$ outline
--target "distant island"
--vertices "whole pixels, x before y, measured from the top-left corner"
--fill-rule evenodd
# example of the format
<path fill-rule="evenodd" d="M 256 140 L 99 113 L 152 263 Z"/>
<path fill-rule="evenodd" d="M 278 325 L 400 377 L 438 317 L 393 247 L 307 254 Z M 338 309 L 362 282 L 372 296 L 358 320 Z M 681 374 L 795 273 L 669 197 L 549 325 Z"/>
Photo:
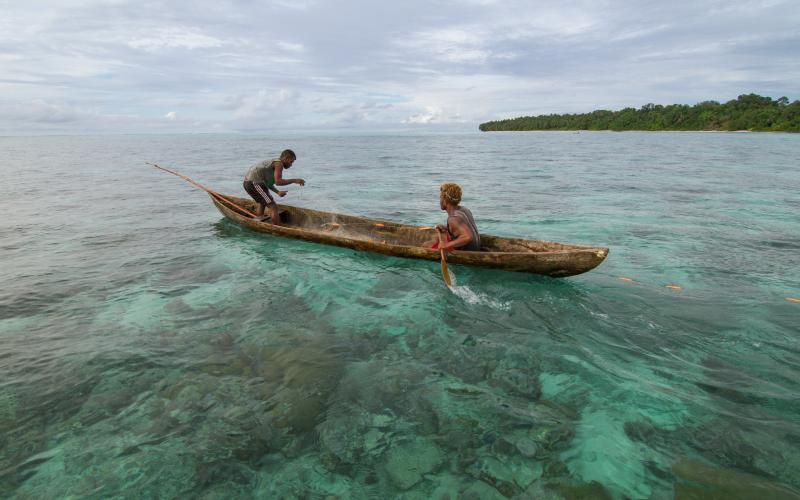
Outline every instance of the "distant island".
<path fill-rule="evenodd" d="M 789 102 L 786 96 L 776 100 L 751 93 L 729 101 L 723 104 L 715 101 L 705 101 L 692 106 L 679 104 L 663 105 L 647 104 L 638 109 L 628 107 L 619 111 L 599 110 L 582 114 L 557 114 L 520 117 L 483 123 L 478 127 L 482 131 L 584 130 L 641 131 L 744 131 L 765 132 L 769 131 L 800 132 L 800 101 Z"/>

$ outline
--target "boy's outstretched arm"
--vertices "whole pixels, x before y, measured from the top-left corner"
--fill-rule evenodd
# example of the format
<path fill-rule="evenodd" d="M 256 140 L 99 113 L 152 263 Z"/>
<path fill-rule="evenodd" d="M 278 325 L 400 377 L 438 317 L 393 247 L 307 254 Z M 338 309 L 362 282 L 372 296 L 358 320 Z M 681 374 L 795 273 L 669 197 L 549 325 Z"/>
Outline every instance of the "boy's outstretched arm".
<path fill-rule="evenodd" d="M 303 178 L 297 178 L 283 179 L 282 175 L 284 168 L 282 165 L 276 165 L 274 168 L 274 175 L 275 185 L 281 185 L 279 186 L 288 185 L 294 183 L 299 185 L 304 186 L 305 182 Z"/>
<path fill-rule="evenodd" d="M 283 190 L 279 190 L 273 186 L 269 188 L 280 197 L 284 197 L 287 193 L 287 191 Z"/>

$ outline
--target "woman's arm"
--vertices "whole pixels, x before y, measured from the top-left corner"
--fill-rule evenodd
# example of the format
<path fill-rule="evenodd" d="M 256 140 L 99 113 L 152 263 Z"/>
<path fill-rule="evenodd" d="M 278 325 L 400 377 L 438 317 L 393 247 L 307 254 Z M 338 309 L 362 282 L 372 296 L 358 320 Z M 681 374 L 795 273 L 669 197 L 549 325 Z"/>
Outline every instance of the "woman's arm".
<path fill-rule="evenodd" d="M 448 226 L 452 234 L 455 238 L 448 242 L 444 243 L 443 248 L 446 250 L 456 249 L 464 246 L 470 243 L 473 239 L 473 235 L 471 229 L 463 222 L 456 217 L 448 217 Z"/>

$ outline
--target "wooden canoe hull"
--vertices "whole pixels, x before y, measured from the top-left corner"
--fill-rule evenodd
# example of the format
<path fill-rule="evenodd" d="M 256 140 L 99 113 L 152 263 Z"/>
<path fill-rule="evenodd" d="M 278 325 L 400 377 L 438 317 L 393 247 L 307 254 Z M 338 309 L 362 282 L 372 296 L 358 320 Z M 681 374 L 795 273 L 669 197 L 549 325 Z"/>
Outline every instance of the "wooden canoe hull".
<path fill-rule="evenodd" d="M 254 212 L 256 207 L 251 199 L 222 195 L 230 203 L 224 203 L 211 196 L 213 203 L 224 216 L 238 224 L 253 230 L 279 236 L 394 256 L 440 261 L 440 251 L 420 246 L 423 242 L 432 239 L 436 234 L 432 229 L 386 221 L 321 211 L 281 204 L 283 224 L 278 226 L 270 223 L 257 221 L 242 212 L 238 207 Z M 557 277 L 572 276 L 586 272 L 598 266 L 608 256 L 608 248 L 552 242 L 541 240 L 529 240 L 481 234 L 482 251 L 452 251 L 447 254 L 448 263 L 469 265 Z"/>

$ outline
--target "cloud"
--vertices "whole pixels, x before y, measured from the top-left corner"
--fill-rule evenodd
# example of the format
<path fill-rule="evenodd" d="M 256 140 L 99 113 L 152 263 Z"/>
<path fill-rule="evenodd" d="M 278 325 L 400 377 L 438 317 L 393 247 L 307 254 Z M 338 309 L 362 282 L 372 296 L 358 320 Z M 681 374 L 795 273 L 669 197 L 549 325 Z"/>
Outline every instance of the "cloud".
<path fill-rule="evenodd" d="M 41 99 L 34 99 L 30 101 L 0 105 L 0 116 L 3 116 L 6 120 L 25 123 L 52 124 L 65 124 L 77 121 L 89 115 L 89 113 L 74 107 L 62 104 L 53 104 Z"/>
<path fill-rule="evenodd" d="M 8 2 L 0 19 L 0 130 L 112 131 L 161 130 L 169 131 L 266 130 L 270 128 L 412 126 L 470 123 L 523 114 L 589 111 L 593 109 L 732 98 L 745 91 L 800 99 L 800 63 L 796 55 L 800 40 L 800 10 L 789 0 L 738 1 L 606 2 L 567 0 L 555 4 L 525 0 L 456 0 L 389 2 L 350 0 L 334 2 L 273 0 L 264 2 L 199 0 L 188 9 L 185 3 L 155 3 L 146 8 L 130 0 L 44 0 L 36 3 Z"/>
<path fill-rule="evenodd" d="M 478 26 L 471 27 L 439 29 L 414 33 L 405 39 L 398 40 L 396 44 L 401 50 L 410 51 L 417 54 L 423 60 L 431 60 L 456 64 L 482 64 L 492 57 L 499 57 L 510 58 L 509 54 L 496 54 L 486 46 L 488 33 Z"/>
<path fill-rule="evenodd" d="M 427 124 L 435 122 L 442 117 L 442 109 L 434 106 L 426 106 L 424 112 L 416 114 L 407 118 L 404 122 L 406 123 L 419 124 Z"/>
<path fill-rule="evenodd" d="M 288 52 L 304 52 L 304 47 L 302 44 L 282 41 L 280 41 L 275 44 L 281 49 Z"/>
<path fill-rule="evenodd" d="M 131 40 L 127 42 L 128 46 L 135 49 L 140 49 L 149 52 L 153 52 L 166 49 L 194 49 L 218 47 L 223 45 L 222 41 L 216 38 L 206 35 L 195 29 L 180 27 L 174 27 L 170 28 L 161 28 L 153 30 L 142 37 Z"/>
<path fill-rule="evenodd" d="M 265 89 L 261 88 L 255 94 L 238 96 L 233 99 L 235 106 L 233 117 L 237 119 L 262 118 L 268 118 L 272 115 L 277 115 L 291 112 L 291 104 L 298 99 L 298 93 L 292 90 L 283 88 L 277 90 Z"/>
<path fill-rule="evenodd" d="M 272 0 L 272 5 L 285 9 L 303 11 L 309 10 L 318 3 L 314 0 Z"/>

